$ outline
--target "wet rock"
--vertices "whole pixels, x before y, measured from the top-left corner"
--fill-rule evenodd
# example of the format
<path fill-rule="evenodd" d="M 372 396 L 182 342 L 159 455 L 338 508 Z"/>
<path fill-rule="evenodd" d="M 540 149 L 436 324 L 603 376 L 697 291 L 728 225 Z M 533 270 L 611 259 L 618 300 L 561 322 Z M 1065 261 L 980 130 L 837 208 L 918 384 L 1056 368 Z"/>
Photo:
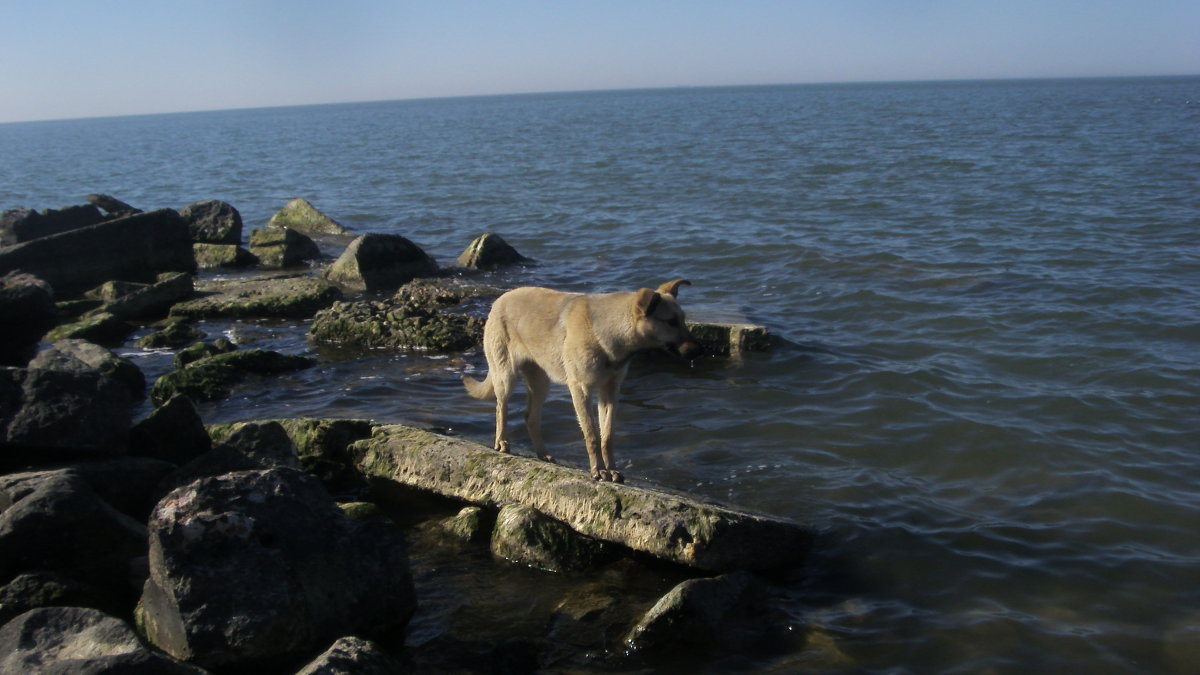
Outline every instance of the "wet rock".
<path fill-rule="evenodd" d="M 456 262 L 458 266 L 475 269 L 491 269 L 496 267 L 515 264 L 529 261 L 497 234 L 487 233 L 478 237 L 461 253 Z"/>
<path fill-rule="evenodd" d="M 491 538 L 491 550 L 494 555 L 514 562 L 549 571 L 557 572 L 586 570 L 603 558 L 604 550 L 600 542 L 581 535 L 563 523 L 541 513 L 532 507 L 520 504 L 509 504 L 500 509 Z"/>
<path fill-rule="evenodd" d="M 131 428 L 129 436 L 130 454 L 164 460 L 179 465 L 185 464 L 212 449 L 212 443 L 192 400 L 185 395 L 174 395 L 156 408 L 145 418 Z"/>
<path fill-rule="evenodd" d="M 688 650 L 710 643 L 716 638 L 725 618 L 736 605 L 753 580 L 746 572 L 736 572 L 713 578 L 693 579 L 682 582 L 661 598 L 637 623 L 626 636 L 625 641 L 630 650 L 639 652 L 660 653 L 666 650 Z"/>
<path fill-rule="evenodd" d="M 150 575 L 136 613 L 140 627 L 151 642 L 172 655 L 208 668 L 277 667 L 309 652 L 313 645 L 334 640 L 350 632 L 370 639 L 403 628 L 416 605 L 402 537 L 394 524 L 379 520 L 354 521 L 342 514 L 317 479 L 287 468 L 226 474 L 197 481 L 172 492 L 158 504 L 150 523 Z"/>
<path fill-rule="evenodd" d="M 372 642 L 355 637 L 344 637 L 337 640 L 329 649 L 298 671 L 295 675 L 392 675 L 407 671 L 404 665 L 397 659 Z"/>
<path fill-rule="evenodd" d="M 303 265 L 320 257 L 320 249 L 312 239 L 297 230 L 285 227 L 269 227 L 251 230 L 249 240 L 250 253 L 258 259 L 259 266 L 263 268 L 283 268 Z"/>
<path fill-rule="evenodd" d="M 44 279 L 58 295 L 66 297 L 86 291 L 114 278 L 152 283 L 161 272 L 195 272 L 195 264 L 187 225 L 174 210 L 164 209 L 115 219 L 44 237 L 0 249 L 0 275 L 18 269 Z"/>
<path fill-rule="evenodd" d="M 360 291 L 391 291 L 416 278 L 433 275 L 438 272 L 437 263 L 415 244 L 400 235 L 371 233 L 356 238 L 341 255 L 325 272 L 325 277 L 331 281 L 347 288 Z"/>
<path fill-rule="evenodd" d="M 310 236 L 327 235 L 341 235 L 350 234 L 347 229 L 315 208 L 311 203 L 301 197 L 291 200 L 279 211 L 272 216 L 268 223 L 268 227 L 289 228 Z"/>
<path fill-rule="evenodd" d="M 188 364 L 182 368 L 162 376 L 155 382 L 151 390 L 152 401 L 160 405 L 176 394 L 185 394 L 195 401 L 212 401 L 228 396 L 233 386 L 243 381 L 247 374 L 273 375 L 308 368 L 316 363 L 314 359 L 266 350 L 243 350 L 212 356 Z"/>
<path fill-rule="evenodd" d="M 377 504 L 370 502 L 363 502 L 338 502 L 338 507 L 349 517 L 356 520 L 360 520 L 380 516 L 382 512 Z"/>
<path fill-rule="evenodd" d="M 45 209 L 39 212 L 31 209 L 15 209 L 4 211 L 0 216 L 0 246 L 8 246 L 97 224 L 103 221 L 104 217 L 94 205 L 65 206 L 60 209 Z"/>
<path fill-rule="evenodd" d="M 212 356 L 229 353 L 237 350 L 237 346 L 224 337 L 215 340 L 210 343 L 197 343 L 181 349 L 174 358 L 174 364 L 178 369 L 190 363 Z"/>
<path fill-rule="evenodd" d="M 31 275 L 18 272 L 11 272 L 0 277 L 0 323 L 4 328 L 0 333 L 0 365 L 20 366 L 25 364 L 33 355 L 41 337 L 57 324 L 57 311 L 49 284 Z"/>
<path fill-rule="evenodd" d="M 44 571 L 34 571 L 19 574 L 0 589 L 0 627 L 29 610 L 45 607 L 66 606 L 89 607 L 109 612 L 122 612 L 122 601 L 112 593 L 95 585 L 85 584 L 60 573 Z"/>
<path fill-rule="evenodd" d="M 356 483 L 360 480 L 346 449 L 351 443 L 371 437 L 375 424 L 366 420 L 315 418 L 285 418 L 258 422 L 244 422 L 209 426 L 208 431 L 215 443 L 221 443 L 247 425 L 270 423 L 279 425 L 290 439 L 301 468 L 308 473 L 317 476 L 330 487 L 343 487 Z"/>
<path fill-rule="evenodd" d="M 84 674 L 115 673 L 160 673 L 164 675 L 199 675 L 204 671 L 147 648 L 132 629 L 121 620 L 94 609 L 75 607 L 47 607 L 26 612 L 0 628 L 0 673 L 80 673 Z"/>
<path fill-rule="evenodd" d="M 258 262 L 257 258 L 241 246 L 232 244 L 220 244 L 194 243 L 193 252 L 197 266 L 201 269 L 215 269 L 220 268 L 239 269 L 253 266 Z"/>
<path fill-rule="evenodd" d="M 120 217 L 142 213 L 143 211 L 109 195 L 99 194 L 88 194 L 85 200 L 104 211 L 111 217 Z"/>
<path fill-rule="evenodd" d="M 45 336 L 48 341 L 56 341 L 73 339 L 91 341 L 99 344 L 116 346 L 122 343 L 127 336 L 136 329 L 133 325 L 110 313 L 100 311 L 84 317 L 78 321 L 56 327 Z"/>
<path fill-rule="evenodd" d="M 179 349 L 204 338 L 206 334 L 184 321 L 171 321 L 164 327 L 137 340 L 137 345 L 144 349 Z"/>
<path fill-rule="evenodd" d="M 703 322 L 687 321 L 688 330 L 708 355 L 729 356 L 750 351 L 768 351 L 771 343 L 771 334 L 766 327 L 752 324 L 720 322 Z"/>
<path fill-rule="evenodd" d="M 492 520 L 482 508 L 475 506 L 467 506 L 462 509 L 454 516 L 443 521 L 440 526 L 445 532 L 455 538 L 468 543 L 477 543 L 490 539 Z"/>
<path fill-rule="evenodd" d="M 356 352 L 378 349 L 426 351 L 440 353 L 464 350 L 481 344 L 484 321 L 476 317 L 446 313 L 425 305 L 406 302 L 393 298 L 379 301 L 339 302 L 315 315 L 309 330 L 309 338 L 314 344 L 336 348 L 348 352 Z"/>
<path fill-rule="evenodd" d="M 125 384 L 133 398 L 140 399 L 144 397 L 146 384 L 144 374 L 134 363 L 99 345 L 83 340 L 60 340 L 40 353 L 29 365 L 29 369 L 47 369 L 68 372 L 93 372 L 101 376 L 113 378 Z"/>
<path fill-rule="evenodd" d="M 241 244 L 243 223 L 241 216 L 237 209 L 228 203 L 217 200 L 205 200 L 190 204 L 179 210 L 179 215 L 187 225 L 191 241 L 195 243 L 223 244 L 236 245 Z"/>
<path fill-rule="evenodd" d="M 192 318 L 233 317 L 261 317 L 306 318 L 331 305 L 341 298 L 341 292 L 330 283 L 318 277 L 303 275 L 284 275 L 274 277 L 210 282 L 197 285 L 198 297 L 175 305 L 169 313 L 173 316 Z"/>
<path fill-rule="evenodd" d="M 813 536 L 810 529 L 792 521 L 734 509 L 662 489 L 595 481 L 584 470 L 496 452 L 480 444 L 399 425 L 377 427 L 372 438 L 352 444 L 349 450 L 361 473 L 482 506 L 518 503 L 528 505 L 590 537 L 614 543 L 670 561 L 709 571 L 778 568 L 798 564 L 807 552 Z"/>
<path fill-rule="evenodd" d="M 101 309 L 122 319 L 134 319 L 164 316 L 172 305 L 191 296 L 193 292 L 193 283 L 191 274 L 174 272 L 161 274 L 154 284 L 133 284 L 121 282 L 108 282 L 99 289 L 97 294 L 105 303 Z"/>

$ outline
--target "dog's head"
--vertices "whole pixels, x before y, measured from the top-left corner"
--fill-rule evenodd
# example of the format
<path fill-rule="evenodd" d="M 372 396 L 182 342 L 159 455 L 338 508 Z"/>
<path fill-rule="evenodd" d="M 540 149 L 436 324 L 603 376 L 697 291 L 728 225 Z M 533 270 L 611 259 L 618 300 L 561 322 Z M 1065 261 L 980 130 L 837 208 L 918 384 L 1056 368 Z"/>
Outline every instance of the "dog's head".
<path fill-rule="evenodd" d="M 646 341 L 673 351 L 689 360 L 693 360 L 702 354 L 702 350 L 692 337 L 686 326 L 685 315 L 676 300 L 679 286 L 692 284 L 688 281 L 681 278 L 663 284 L 656 290 L 642 288 L 636 293 L 634 301 L 634 313 L 638 331 Z"/>

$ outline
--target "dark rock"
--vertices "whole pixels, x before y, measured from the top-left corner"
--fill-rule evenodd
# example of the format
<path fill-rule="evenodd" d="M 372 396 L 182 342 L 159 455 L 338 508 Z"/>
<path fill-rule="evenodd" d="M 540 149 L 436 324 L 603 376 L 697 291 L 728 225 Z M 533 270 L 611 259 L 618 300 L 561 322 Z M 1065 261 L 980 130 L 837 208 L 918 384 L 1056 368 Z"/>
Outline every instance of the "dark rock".
<path fill-rule="evenodd" d="M 143 211 L 111 196 L 102 194 L 88 194 L 85 200 L 104 211 L 111 217 L 120 217 L 142 213 Z"/>
<path fill-rule="evenodd" d="M 529 261 L 520 254 L 499 235 L 492 233 L 486 233 L 473 240 L 457 259 L 457 264 L 461 267 L 476 269 L 490 269 L 501 266 L 515 264 Z"/>
<path fill-rule="evenodd" d="M 315 645 L 351 633 L 369 638 L 386 635 L 403 627 L 416 606 L 403 540 L 395 525 L 381 520 L 354 521 L 342 514 L 317 479 L 289 468 L 226 474 L 197 481 L 172 492 L 158 504 L 150 523 L 150 575 L 137 610 L 138 624 L 150 641 L 173 656 L 210 668 L 276 667 L 304 655 Z"/>
<path fill-rule="evenodd" d="M 144 349 L 179 349 L 204 338 L 206 334 L 184 321 L 171 321 L 162 329 L 138 339 L 137 345 Z"/>
<path fill-rule="evenodd" d="M 372 642 L 355 637 L 344 637 L 337 640 L 329 649 L 298 671 L 295 675 L 392 675 L 408 671 L 401 662 Z"/>
<path fill-rule="evenodd" d="M 33 609 L 55 606 L 67 606 L 88 607 L 110 612 L 123 612 L 123 601 L 110 591 L 97 586 L 83 583 L 57 572 L 35 571 L 20 574 L 0 589 L 0 627 L 17 616 Z"/>
<path fill-rule="evenodd" d="M 196 401 L 216 400 L 228 396 L 233 386 L 242 381 L 247 373 L 269 375 L 309 368 L 316 363 L 312 358 L 288 355 L 266 350 L 244 350 L 209 357 L 188 364 L 182 368 L 162 376 L 154 384 L 151 391 L 152 400 L 158 405 L 177 394 L 184 394 Z"/>
<path fill-rule="evenodd" d="M 75 340 L 69 339 L 56 342 L 37 356 L 29 365 L 29 369 L 48 369 L 66 372 L 93 372 L 105 377 L 114 378 L 125 384 L 134 399 L 142 399 L 145 395 L 146 382 L 143 372 L 128 359 L 118 356 L 108 349 L 85 340 Z"/>
<path fill-rule="evenodd" d="M 184 395 L 177 395 L 171 397 L 131 428 L 129 436 L 130 454 L 160 459 L 176 464 L 182 465 L 211 450 L 212 446 L 211 440 L 191 399 Z"/>
<path fill-rule="evenodd" d="M 400 235 L 371 233 L 354 239 L 341 256 L 324 272 L 327 279 L 352 290 L 379 291 L 395 290 L 403 284 L 417 278 L 437 274 L 437 263 L 415 244 Z"/>
<path fill-rule="evenodd" d="M 0 214 L 0 246 L 8 246 L 97 224 L 103 221 L 104 217 L 94 205 L 70 206 L 59 209 L 47 209 L 37 212 L 30 209 L 15 209 L 6 211 Z"/>
<path fill-rule="evenodd" d="M 177 368 L 181 368 L 188 364 L 208 357 L 232 352 L 237 350 L 237 346 L 224 337 L 217 339 L 210 343 L 199 343 L 191 345 L 179 351 L 176 355 L 174 361 Z"/>
<path fill-rule="evenodd" d="M 26 612 L 0 628 L 0 673 L 17 675 L 29 673 L 97 675 L 101 674 L 158 675 L 199 675 L 204 671 L 147 648 L 132 629 L 122 621 L 95 609 L 76 607 L 47 607 Z"/>
<path fill-rule="evenodd" d="M 155 283 L 130 287 L 124 292 L 117 294 L 110 299 L 106 297 L 102 310 L 123 319 L 134 319 L 152 317 L 159 317 L 165 315 L 172 305 L 191 296 L 193 292 L 193 282 L 190 274 L 176 272 L 160 274 Z"/>
<path fill-rule="evenodd" d="M 263 317 L 306 318 L 331 305 L 342 297 L 341 291 L 322 278 L 306 275 L 285 275 L 275 277 L 211 282 L 197 285 L 198 297 L 175 305 L 171 310 L 171 315 L 192 318 L 231 317 Z"/>
<path fill-rule="evenodd" d="M 737 604 L 754 578 L 747 572 L 735 572 L 714 578 L 692 579 L 682 582 L 661 598 L 638 622 L 627 635 L 625 641 L 630 650 L 647 653 L 660 653 L 664 651 L 692 649 L 710 643 L 716 638 L 725 618 Z"/>
<path fill-rule="evenodd" d="M 511 561 L 554 572 L 587 570 L 602 559 L 606 549 L 601 542 L 579 534 L 563 523 L 543 514 L 531 507 L 519 504 L 508 504 L 501 509 L 492 532 L 491 549 L 493 554 Z"/>
<path fill-rule="evenodd" d="M 0 365 L 20 366 L 25 364 L 32 357 L 41 337 L 57 324 L 57 310 L 53 300 L 53 292 L 47 283 L 31 275 L 18 272 L 11 272 L 0 277 L 0 326 L 4 327 L 0 332 Z"/>
<path fill-rule="evenodd" d="M 231 244 L 220 244 L 194 243 L 193 252 L 197 266 L 201 269 L 229 268 L 237 269 L 254 266 L 259 261 L 254 255 L 239 245 Z"/>
<path fill-rule="evenodd" d="M 101 311 L 90 314 L 75 322 L 58 326 L 45 335 L 47 341 L 73 340 L 84 340 L 100 344 L 115 346 L 121 344 L 128 335 L 134 331 L 135 327 L 110 313 Z"/>
<path fill-rule="evenodd" d="M 350 233 L 347 229 L 315 208 L 312 204 L 301 198 L 291 200 L 279 211 L 272 216 L 268 223 L 268 227 L 289 228 L 310 236 L 327 235 L 345 235 Z"/>
<path fill-rule="evenodd" d="M 35 571 L 61 571 L 81 581 L 118 589 L 129 587 L 130 560 L 146 554 L 146 532 L 144 527 L 103 501 L 82 477 L 67 469 L 14 475 L 7 478 L 0 488 L 4 501 L 13 503 L 0 516 L 0 579 L 9 579 L 22 572 Z"/>
<path fill-rule="evenodd" d="M 261 468 L 283 467 L 297 469 L 301 469 L 298 453 L 295 446 L 284 427 L 276 421 L 241 423 L 237 428 L 217 442 L 219 447 L 230 448 L 251 459 Z"/>
<path fill-rule="evenodd" d="M 114 278 L 153 283 L 160 272 L 194 272 L 195 265 L 187 226 L 176 211 L 164 209 L 111 220 L 0 249 L 0 274 L 19 269 L 42 278 L 62 297 L 86 291 Z"/>
<path fill-rule="evenodd" d="M 482 508 L 475 506 L 467 506 L 462 509 L 454 516 L 442 521 L 441 526 L 446 533 L 457 539 L 470 543 L 478 543 L 489 539 L 492 523 Z"/>
<path fill-rule="evenodd" d="M 263 268 L 283 268 L 303 265 L 307 262 L 320 257 L 320 249 L 312 239 L 298 231 L 284 227 L 270 227 L 251 230 L 249 240 L 249 252 L 258 259 L 259 266 Z"/>
<path fill-rule="evenodd" d="M 338 502 L 339 508 L 349 517 L 356 520 L 366 519 L 381 516 L 382 512 L 378 505 L 372 502 L 359 502 Z"/>
<path fill-rule="evenodd" d="M 281 425 L 294 447 L 302 470 L 318 477 L 330 487 L 346 487 L 359 482 L 359 477 L 346 449 L 350 444 L 370 437 L 374 427 L 371 421 L 315 418 L 291 418 L 266 421 Z M 209 427 L 209 433 L 216 443 L 223 442 L 249 424 L 262 424 L 243 422 Z"/>
<path fill-rule="evenodd" d="M 237 245 L 241 243 L 243 223 L 239 211 L 228 203 L 216 200 L 205 200 L 190 204 L 179 210 L 179 215 L 187 225 L 192 243 L 224 244 Z"/>
<path fill-rule="evenodd" d="M 103 305 L 103 301 L 87 298 L 80 298 L 72 300 L 59 301 L 55 303 L 56 311 L 60 320 L 65 321 L 71 319 L 77 319 L 82 315 L 90 311 L 97 309 Z"/>
<path fill-rule="evenodd" d="M 163 478 L 177 468 L 174 463 L 148 457 L 119 457 L 110 459 L 74 462 L 66 467 L 81 478 L 108 504 L 139 522 L 146 522 L 153 506 L 163 494 L 160 488 Z"/>

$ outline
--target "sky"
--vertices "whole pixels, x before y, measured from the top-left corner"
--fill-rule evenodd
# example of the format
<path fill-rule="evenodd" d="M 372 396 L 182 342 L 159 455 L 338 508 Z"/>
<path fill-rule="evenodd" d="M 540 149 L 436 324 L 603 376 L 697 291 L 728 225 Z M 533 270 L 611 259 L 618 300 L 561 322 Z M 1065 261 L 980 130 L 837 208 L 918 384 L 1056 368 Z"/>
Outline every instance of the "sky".
<path fill-rule="evenodd" d="M 0 0 L 4 47 L 0 62 L 0 122 L 326 103 L 495 94 L 658 87 L 841 82 L 1200 74 L 1200 1 L 1192 0 L 504 0 L 482 1 L 324 0 Z"/>

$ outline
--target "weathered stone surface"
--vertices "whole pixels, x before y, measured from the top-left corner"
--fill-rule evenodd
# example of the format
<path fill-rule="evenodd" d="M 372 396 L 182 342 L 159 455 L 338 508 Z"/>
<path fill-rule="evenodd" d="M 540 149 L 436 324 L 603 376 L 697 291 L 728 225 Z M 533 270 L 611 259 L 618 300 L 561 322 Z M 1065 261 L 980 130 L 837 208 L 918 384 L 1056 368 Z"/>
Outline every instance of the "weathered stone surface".
<path fill-rule="evenodd" d="M 40 353 L 29 364 L 29 369 L 47 369 L 68 372 L 93 372 L 105 377 L 111 377 L 125 384 L 133 398 L 140 399 L 144 397 L 146 384 L 144 374 L 134 363 L 99 345 L 83 340 L 69 340 L 58 341 Z"/>
<path fill-rule="evenodd" d="M 315 364 L 315 360 L 305 357 L 284 354 L 267 350 L 244 350 L 215 355 L 188 364 L 182 368 L 162 376 L 155 382 L 151 390 L 152 400 L 158 405 L 178 394 L 184 394 L 196 401 L 216 400 L 228 396 L 233 386 L 242 381 L 247 373 L 267 375 L 293 371 L 310 367 Z"/>
<path fill-rule="evenodd" d="M 188 364 L 208 357 L 232 352 L 237 350 L 237 346 L 222 336 L 209 343 L 196 343 L 182 349 L 175 355 L 174 364 L 178 369 Z"/>
<path fill-rule="evenodd" d="M 299 231 L 285 227 L 269 227 L 251 230 L 249 240 L 249 250 L 258 260 L 259 266 L 263 268 L 283 268 L 303 265 L 320 257 L 320 249 L 312 239 Z"/>
<path fill-rule="evenodd" d="M 522 504 L 509 504 L 500 509 L 491 537 L 491 550 L 494 555 L 518 563 L 553 572 L 578 571 L 589 569 L 602 559 L 605 551 L 601 542 L 579 534 L 563 523 L 541 513 L 532 507 Z"/>
<path fill-rule="evenodd" d="M 358 475 L 346 450 L 350 444 L 370 437 L 375 425 L 367 420 L 316 418 L 285 418 L 256 422 L 241 422 L 208 426 L 208 432 L 215 443 L 222 443 L 248 425 L 270 423 L 280 425 L 292 444 L 301 469 L 318 477 L 329 486 L 343 486 L 357 481 Z"/>
<path fill-rule="evenodd" d="M 0 365 L 22 366 L 32 357 L 41 337 L 57 323 L 57 311 L 49 284 L 31 275 L 18 272 L 11 272 L 0 277 L 0 326 L 4 327 L 0 332 Z"/>
<path fill-rule="evenodd" d="M 187 226 L 176 211 L 163 209 L 111 220 L 0 249 L 0 275 L 18 269 L 37 276 L 48 282 L 58 296 L 68 296 L 86 291 L 108 280 L 117 279 L 152 282 L 160 272 L 195 272 L 195 264 Z"/>
<path fill-rule="evenodd" d="M 625 643 L 631 651 L 653 652 L 694 648 L 713 642 L 726 616 L 738 602 L 753 579 L 747 572 L 737 572 L 713 578 L 693 579 L 682 582 L 661 598 L 638 622 L 626 636 Z"/>
<path fill-rule="evenodd" d="M 0 589 L 0 627 L 29 610 L 45 607 L 66 606 L 89 607 L 106 611 L 120 611 L 122 603 L 113 593 L 94 585 L 85 584 L 60 573 L 44 571 L 34 571 L 19 574 Z"/>
<path fill-rule="evenodd" d="M 171 321 L 164 327 L 137 340 L 137 345 L 144 349 L 179 349 L 204 338 L 206 334 L 185 321 Z"/>
<path fill-rule="evenodd" d="M 210 668 L 270 667 L 308 653 L 312 646 L 351 633 L 371 638 L 403 627 L 416 606 L 403 540 L 397 526 L 382 520 L 353 521 L 340 511 L 316 478 L 288 468 L 226 474 L 197 481 L 172 492 L 158 504 L 150 523 L 150 575 L 137 610 L 138 624 L 151 642 L 176 657 Z"/>
<path fill-rule="evenodd" d="M 240 214 L 236 208 L 225 202 L 217 200 L 205 200 L 190 204 L 179 210 L 180 216 L 187 225 L 192 242 L 201 243 L 237 245 L 241 243 L 243 223 Z"/>
<path fill-rule="evenodd" d="M 364 351 L 378 349 L 441 352 L 460 351 L 481 344 L 484 321 L 472 316 L 445 313 L 430 305 L 406 302 L 397 296 L 388 300 L 348 302 L 339 302 L 315 315 L 309 331 L 309 340 L 315 344 L 350 351 Z"/>
<path fill-rule="evenodd" d="M 688 321 L 687 326 L 694 339 L 700 344 L 706 354 L 724 356 L 728 356 L 750 351 L 766 351 L 770 348 L 771 336 L 766 327 L 752 324 L 721 322 L 704 322 Z"/>
<path fill-rule="evenodd" d="M 381 516 L 382 512 L 378 505 L 372 502 L 357 501 L 355 502 L 338 502 L 338 507 L 349 517 L 356 520 L 371 518 Z"/>
<path fill-rule="evenodd" d="M 395 675 L 408 670 L 400 661 L 372 642 L 355 637 L 344 637 L 337 640 L 330 648 L 300 670 L 295 675 Z"/>
<path fill-rule="evenodd" d="M 265 317 L 306 318 L 331 305 L 341 298 L 341 292 L 333 285 L 321 278 L 307 275 L 286 275 L 264 278 L 208 282 L 197 285 L 198 297 L 175 305 L 169 313 L 173 316 L 196 318 L 227 317 Z"/>
<path fill-rule="evenodd" d="M 442 521 L 441 528 L 448 534 L 460 540 L 470 543 L 476 543 L 484 541 L 490 538 L 492 522 L 482 508 L 475 506 L 467 506 L 462 509 L 454 516 Z"/>
<path fill-rule="evenodd" d="M 142 213 L 143 211 L 109 195 L 99 194 L 92 194 L 86 195 L 86 200 L 90 203 L 104 211 L 112 217 L 120 217 Z"/>
<path fill-rule="evenodd" d="M 0 673 L 9 674 L 46 673 L 101 674 L 130 673 L 174 675 L 201 675 L 204 671 L 148 649 L 129 626 L 120 620 L 94 609 L 75 607 L 47 607 L 26 612 L 0 628 Z"/>
<path fill-rule="evenodd" d="M 272 216 L 268 223 L 268 227 L 286 227 L 310 236 L 325 235 L 341 235 L 350 234 L 347 229 L 315 208 L 311 203 L 301 197 L 291 200 L 279 211 Z"/>
<path fill-rule="evenodd" d="M 145 418 L 131 428 L 129 436 L 129 450 L 131 455 L 158 458 L 181 466 L 212 449 L 212 443 L 192 400 L 184 395 L 174 395 L 156 408 Z"/>
<path fill-rule="evenodd" d="M 164 316 L 172 305 L 191 296 L 193 292 L 193 282 L 191 274 L 175 272 L 160 274 L 155 283 L 127 288 L 127 292 L 111 294 L 115 297 L 106 298 L 102 310 L 123 319 L 133 319 Z"/>
<path fill-rule="evenodd" d="M 160 488 L 163 478 L 176 468 L 175 464 L 159 459 L 147 457 L 115 457 L 115 458 L 74 462 L 65 467 L 80 477 L 108 504 L 122 513 L 141 523 L 145 523 L 153 506 L 164 493 Z"/>
<path fill-rule="evenodd" d="M 193 253 L 197 266 L 201 269 L 211 269 L 224 268 L 237 269 L 253 266 L 258 262 L 255 256 L 239 245 L 227 244 L 193 243 Z"/>
<path fill-rule="evenodd" d="M 518 252 L 499 235 L 494 233 L 486 233 L 473 240 L 457 259 L 457 264 L 462 267 L 477 269 L 487 269 L 524 262 L 528 260 Z"/>
<path fill-rule="evenodd" d="M 45 209 L 39 212 L 31 209 L 11 209 L 0 214 L 0 246 L 9 246 L 60 233 L 69 231 L 103 222 L 104 216 L 92 205 L 70 206 L 59 209 Z"/>
<path fill-rule="evenodd" d="M 126 337 L 135 330 L 135 327 L 110 313 L 101 311 L 90 314 L 75 322 L 58 326 L 46 334 L 45 338 L 49 341 L 72 340 L 84 340 L 106 345 L 116 346 L 123 342 Z"/>
<path fill-rule="evenodd" d="M 485 506 L 515 503 L 527 505 L 566 524 L 579 533 L 699 569 L 715 571 L 775 568 L 799 564 L 811 544 L 812 530 L 794 522 L 738 510 L 657 488 L 594 481 L 585 471 L 518 456 L 498 453 L 483 445 L 399 425 L 377 427 L 373 438 L 352 444 L 349 449 L 362 473 Z"/>
<path fill-rule="evenodd" d="M 391 291 L 416 278 L 434 275 L 438 272 L 437 263 L 414 243 L 400 235 L 371 233 L 356 238 L 341 255 L 325 272 L 325 278 L 349 289 L 363 291 Z"/>

